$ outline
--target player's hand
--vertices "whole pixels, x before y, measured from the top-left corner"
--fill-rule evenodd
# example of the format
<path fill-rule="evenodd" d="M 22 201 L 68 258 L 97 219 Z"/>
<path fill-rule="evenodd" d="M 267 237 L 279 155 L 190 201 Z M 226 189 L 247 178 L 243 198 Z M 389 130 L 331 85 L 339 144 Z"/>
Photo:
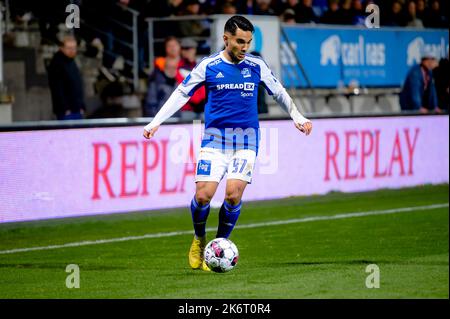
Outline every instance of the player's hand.
<path fill-rule="evenodd" d="M 309 135 L 311 133 L 312 129 L 312 124 L 311 122 L 307 122 L 303 124 L 295 123 L 296 128 L 298 129 L 306 135 Z"/>
<path fill-rule="evenodd" d="M 144 129 L 143 136 L 147 139 L 151 139 L 154 135 L 158 129 L 160 127 L 158 126 L 157 126 L 153 128 L 149 131 L 148 131 Z"/>

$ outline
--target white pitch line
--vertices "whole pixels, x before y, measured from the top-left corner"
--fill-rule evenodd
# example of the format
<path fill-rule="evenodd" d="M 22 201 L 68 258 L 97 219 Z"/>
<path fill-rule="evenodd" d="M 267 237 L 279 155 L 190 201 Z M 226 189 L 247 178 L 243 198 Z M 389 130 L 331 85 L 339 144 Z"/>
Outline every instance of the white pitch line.
<path fill-rule="evenodd" d="M 252 228 L 290 224 L 327 220 L 344 219 L 348 218 L 361 217 L 375 215 L 381 215 L 399 213 L 403 213 L 421 210 L 431 210 L 439 208 L 449 207 L 449 203 L 445 203 L 441 204 L 438 204 L 423 206 L 399 208 L 394 209 L 373 211 L 348 213 L 326 216 L 317 216 L 302 218 L 265 222 L 240 225 L 235 226 L 236 229 Z M 178 236 L 181 235 L 189 235 L 193 234 L 193 230 L 187 230 L 183 231 L 178 231 L 161 233 L 147 234 L 139 236 L 134 236 L 97 240 L 76 242 L 64 244 L 37 247 L 21 248 L 0 251 L 0 254 L 8 254 L 33 251 L 57 249 L 61 248 L 85 246 L 127 241 Z M 214 228 L 207 228 L 207 231 L 212 231 L 217 230 Z"/>

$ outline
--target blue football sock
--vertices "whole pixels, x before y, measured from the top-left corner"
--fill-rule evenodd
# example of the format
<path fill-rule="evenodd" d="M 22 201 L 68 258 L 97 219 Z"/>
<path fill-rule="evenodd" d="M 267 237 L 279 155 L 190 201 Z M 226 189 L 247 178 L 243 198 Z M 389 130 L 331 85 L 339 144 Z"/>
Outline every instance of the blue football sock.
<path fill-rule="evenodd" d="M 195 234 L 198 237 L 203 237 L 205 236 L 206 222 L 210 211 L 210 207 L 209 203 L 203 206 L 199 205 L 196 200 L 194 195 L 194 198 L 192 199 L 190 209 L 191 207 L 191 212 Z"/>
<path fill-rule="evenodd" d="M 235 206 L 233 206 L 224 201 L 219 212 L 219 221 L 218 230 L 215 238 L 228 238 L 230 235 L 238 219 L 241 210 L 242 202 Z"/>

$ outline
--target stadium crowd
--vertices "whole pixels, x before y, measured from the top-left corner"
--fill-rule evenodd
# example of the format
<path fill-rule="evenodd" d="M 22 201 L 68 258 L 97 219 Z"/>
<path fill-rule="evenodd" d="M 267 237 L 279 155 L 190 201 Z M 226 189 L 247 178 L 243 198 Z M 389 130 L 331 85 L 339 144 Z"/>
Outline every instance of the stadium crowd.
<path fill-rule="evenodd" d="M 74 30 L 77 39 L 86 43 L 85 55 L 93 57 L 102 51 L 102 72 L 107 74 L 102 78 L 110 78 L 115 71 L 113 65 L 119 55 L 129 61 L 133 59 L 132 49 L 121 46 L 119 40 L 131 39 L 131 35 L 111 23 L 111 19 L 123 24 L 130 24 L 130 16 L 124 12 L 123 7 L 138 11 L 139 77 L 148 81 L 148 89 L 143 99 L 143 115 L 153 116 L 168 97 L 174 86 L 181 82 L 188 72 L 195 66 L 200 44 L 192 40 L 180 38 L 200 36 L 208 36 L 208 27 L 196 21 L 182 21 L 181 25 L 161 24 L 155 32 L 163 35 L 164 41 L 155 52 L 162 57 L 157 58 L 154 66 L 146 65 L 148 54 L 148 38 L 146 18 L 152 17 L 156 18 L 186 16 L 204 16 L 215 14 L 269 15 L 278 16 L 283 23 L 290 24 L 302 23 L 344 25 L 363 25 L 366 16 L 365 7 L 372 2 L 380 7 L 382 26 L 412 27 L 419 28 L 449 28 L 448 1 L 442 0 L 369 0 L 365 1 L 359 0 L 159 0 L 66 0 L 62 1 L 46 0 L 37 1 L 27 0 L 15 0 L 8 3 L 12 22 L 16 23 L 36 19 L 41 36 L 41 44 L 62 45 L 58 36 L 58 25 L 64 22 L 67 16 L 66 5 L 71 4 L 79 5 L 83 24 L 81 28 Z M 200 91 L 181 111 L 180 118 L 199 118 L 205 99 L 204 92 Z M 133 70 L 129 62 L 120 72 L 131 79 Z M 267 112 L 267 107 L 262 100 L 261 112 Z M 116 95 L 118 90 L 112 89 Z"/>
<path fill-rule="evenodd" d="M 249 0 L 169 0 L 156 4 L 156 1 L 136 1 L 136 6 L 140 7 L 147 16 L 159 17 L 189 15 L 228 14 L 261 15 L 278 15 L 282 21 L 288 23 L 315 23 L 345 25 L 362 25 L 366 16 L 365 7 L 371 3 L 379 5 L 382 19 L 381 24 L 387 26 L 407 26 L 437 28 L 448 28 L 448 2 L 441 0 L 399 0 L 393 1 L 383 0 L 367 1 L 357 0 Z"/>
<path fill-rule="evenodd" d="M 109 18 L 112 18 L 120 22 L 125 22 L 129 18 L 117 5 L 130 8 L 139 12 L 139 28 L 144 30 L 146 26 L 145 19 L 151 17 L 202 16 L 213 14 L 231 14 L 279 16 L 284 23 L 313 23 L 343 25 L 362 25 L 366 16 L 365 9 L 368 4 L 373 3 L 380 7 L 381 25 L 388 26 L 438 28 L 449 28 L 448 1 L 442 0 L 299 0 L 132 0 L 43 0 L 39 1 L 25 0 L 8 1 L 12 19 L 18 23 L 31 17 L 38 20 L 40 30 L 43 43 L 52 42 L 58 43 L 57 33 L 59 23 L 63 23 L 67 16 L 65 9 L 68 4 L 75 4 L 80 6 L 84 22 L 93 28 L 89 31 L 80 29 L 80 36 L 87 38 L 94 39 L 96 35 L 96 30 L 111 34 L 112 28 Z M 103 45 L 107 46 L 111 39 L 102 39 Z M 196 30 L 190 20 L 188 28 Z M 120 36 L 119 33 L 112 36 Z"/>

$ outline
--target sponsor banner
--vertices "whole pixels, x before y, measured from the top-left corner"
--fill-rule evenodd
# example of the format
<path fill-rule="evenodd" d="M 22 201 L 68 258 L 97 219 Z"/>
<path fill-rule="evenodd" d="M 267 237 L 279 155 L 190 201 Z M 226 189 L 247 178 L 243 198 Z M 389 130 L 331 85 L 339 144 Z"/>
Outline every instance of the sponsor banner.
<path fill-rule="evenodd" d="M 349 28 L 348 29 L 336 28 L 296 26 L 284 26 L 283 28 L 292 46 L 295 50 L 311 82 L 314 87 L 337 87 L 341 85 L 347 85 L 351 82 L 356 82 L 363 86 L 401 86 L 411 66 L 420 63 L 422 55 L 429 54 L 439 59 L 448 55 L 449 45 L 449 35 L 448 30 L 418 30 L 389 28 L 383 27 L 379 29 Z M 292 54 L 287 48 L 287 44 L 282 38 L 281 49 L 282 78 L 286 86 L 293 87 L 300 87 L 305 86 L 306 81 L 297 75 L 301 73 Z"/>
<path fill-rule="evenodd" d="M 13 132 L 0 133 L 0 222 L 10 222 L 179 207 L 187 207 L 195 192 L 194 178 L 201 137 L 201 124 L 193 125 L 162 125 L 153 140 L 144 140 L 141 126 L 60 130 Z M 307 137 L 297 131 L 291 121 L 261 121 L 261 142 L 251 184 L 247 186 L 243 201 L 283 198 L 288 196 L 322 194 L 332 191 L 354 192 L 388 188 L 396 188 L 426 184 L 449 183 L 449 116 L 412 116 L 408 117 L 325 119 L 314 120 L 314 132 Z M 213 205 L 220 205 L 224 198 L 225 184 L 223 180 L 214 198 Z M 201 162 L 198 168 L 204 173 L 210 171 L 214 162 Z"/>

